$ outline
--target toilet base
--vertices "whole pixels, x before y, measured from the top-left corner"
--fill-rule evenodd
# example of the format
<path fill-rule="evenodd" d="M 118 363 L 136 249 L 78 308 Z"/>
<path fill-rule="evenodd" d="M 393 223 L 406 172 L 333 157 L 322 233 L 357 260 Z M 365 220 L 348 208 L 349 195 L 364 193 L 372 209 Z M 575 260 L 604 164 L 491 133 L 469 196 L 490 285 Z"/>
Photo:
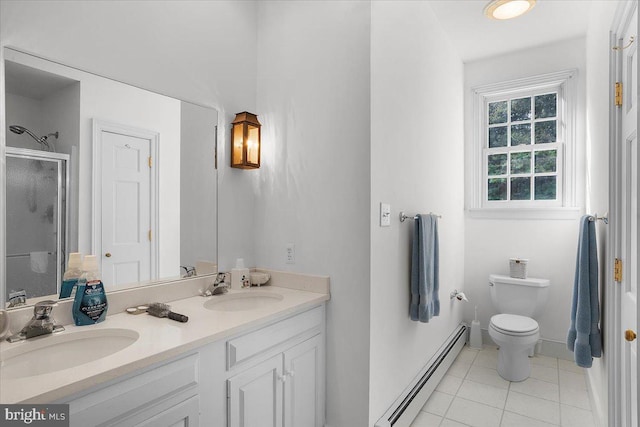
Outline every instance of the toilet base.
<path fill-rule="evenodd" d="M 490 321 L 489 330 L 489 335 L 499 347 L 498 353 L 497 370 L 500 376 L 507 381 L 518 382 L 526 380 L 531 375 L 531 369 L 529 355 L 540 337 L 538 328 L 528 335 L 518 335 L 508 334 L 497 330 Z"/>
<path fill-rule="evenodd" d="M 510 352 L 505 352 L 504 347 L 500 347 L 498 351 L 498 357 L 497 370 L 500 376 L 507 381 L 518 382 L 526 380 L 531 375 L 531 368 L 529 358 L 530 349 L 526 348 L 522 349 L 514 350 Z"/>

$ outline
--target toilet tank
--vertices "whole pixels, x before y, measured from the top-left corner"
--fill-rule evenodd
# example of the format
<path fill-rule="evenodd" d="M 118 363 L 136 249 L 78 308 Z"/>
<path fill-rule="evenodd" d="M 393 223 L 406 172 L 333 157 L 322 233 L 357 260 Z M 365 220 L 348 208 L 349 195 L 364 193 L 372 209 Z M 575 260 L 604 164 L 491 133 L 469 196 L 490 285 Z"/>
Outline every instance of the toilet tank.
<path fill-rule="evenodd" d="M 543 311 L 547 301 L 550 283 L 548 279 L 540 279 L 534 278 L 520 279 L 507 276 L 497 275 L 493 274 L 489 276 L 489 284 L 492 301 L 496 310 L 500 313 L 515 314 L 534 318 Z"/>

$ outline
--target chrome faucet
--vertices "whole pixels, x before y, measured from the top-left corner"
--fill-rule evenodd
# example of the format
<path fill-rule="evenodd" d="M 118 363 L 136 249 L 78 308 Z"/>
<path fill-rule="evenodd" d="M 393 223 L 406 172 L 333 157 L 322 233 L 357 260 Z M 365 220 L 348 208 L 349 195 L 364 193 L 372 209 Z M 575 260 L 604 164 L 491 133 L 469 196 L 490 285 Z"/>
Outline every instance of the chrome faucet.
<path fill-rule="evenodd" d="M 9 293 L 8 304 L 7 308 L 20 307 L 18 306 L 26 305 L 27 296 L 25 291 L 26 290 L 22 289 L 17 291 L 12 291 Z"/>
<path fill-rule="evenodd" d="M 228 292 L 229 285 L 225 282 L 228 273 L 220 272 L 216 276 L 216 278 L 212 284 L 201 294 L 204 296 L 208 296 L 220 294 Z"/>
<path fill-rule="evenodd" d="M 185 271 L 185 272 L 182 276 L 182 278 L 186 278 L 193 277 L 197 275 L 196 268 L 193 266 L 181 266 L 179 267 Z"/>
<path fill-rule="evenodd" d="M 12 343 L 43 335 L 47 335 L 56 332 L 64 331 L 64 327 L 60 325 L 56 325 L 54 320 L 51 316 L 52 308 L 58 305 L 56 301 L 48 300 L 36 303 L 34 307 L 34 317 L 24 326 L 20 332 L 7 338 L 7 341 Z"/>

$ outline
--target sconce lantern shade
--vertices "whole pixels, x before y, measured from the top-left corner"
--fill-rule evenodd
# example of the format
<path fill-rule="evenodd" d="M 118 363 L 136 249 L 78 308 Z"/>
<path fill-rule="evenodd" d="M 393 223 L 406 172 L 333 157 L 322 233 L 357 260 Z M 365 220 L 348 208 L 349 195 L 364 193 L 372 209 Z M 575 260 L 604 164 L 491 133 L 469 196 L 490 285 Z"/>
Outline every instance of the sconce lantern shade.
<path fill-rule="evenodd" d="M 232 125 L 231 140 L 231 167 L 245 169 L 254 169 L 260 167 L 261 137 L 261 125 L 258 120 L 256 115 L 248 112 L 237 113 Z"/>

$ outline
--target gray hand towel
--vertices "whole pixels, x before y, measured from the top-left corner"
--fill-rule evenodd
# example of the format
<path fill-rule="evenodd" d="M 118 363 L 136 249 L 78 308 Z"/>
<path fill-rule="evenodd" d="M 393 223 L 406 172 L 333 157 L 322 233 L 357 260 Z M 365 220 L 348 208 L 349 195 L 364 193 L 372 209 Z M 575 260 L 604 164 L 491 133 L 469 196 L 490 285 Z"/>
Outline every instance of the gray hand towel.
<path fill-rule="evenodd" d="M 428 322 L 434 316 L 438 316 L 440 311 L 439 292 L 439 258 L 437 222 L 437 216 L 432 214 L 418 214 L 415 222 L 412 254 L 411 279 L 411 295 L 410 316 L 413 321 Z"/>

